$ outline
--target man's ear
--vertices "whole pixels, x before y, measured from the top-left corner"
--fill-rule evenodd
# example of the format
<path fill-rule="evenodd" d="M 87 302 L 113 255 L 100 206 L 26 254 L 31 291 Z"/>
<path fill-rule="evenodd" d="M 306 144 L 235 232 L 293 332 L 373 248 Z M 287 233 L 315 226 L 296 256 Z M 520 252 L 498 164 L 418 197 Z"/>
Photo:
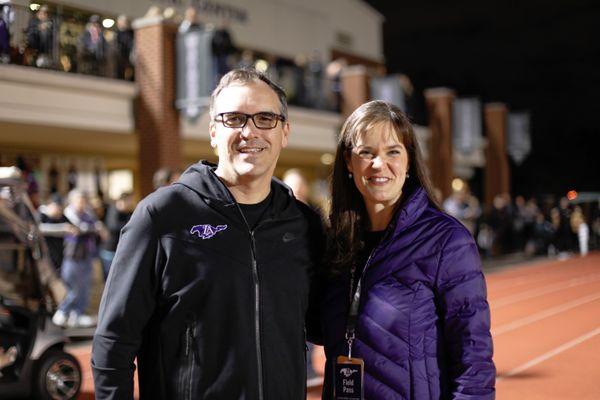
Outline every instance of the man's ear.
<path fill-rule="evenodd" d="M 283 132 L 282 137 L 282 148 L 284 148 L 288 145 L 290 130 L 290 123 L 286 121 L 286 122 L 283 123 L 283 129 L 282 127 Z"/>
<path fill-rule="evenodd" d="M 210 146 L 211 145 L 212 148 L 216 148 L 216 125 L 212 120 L 209 124 Z"/>

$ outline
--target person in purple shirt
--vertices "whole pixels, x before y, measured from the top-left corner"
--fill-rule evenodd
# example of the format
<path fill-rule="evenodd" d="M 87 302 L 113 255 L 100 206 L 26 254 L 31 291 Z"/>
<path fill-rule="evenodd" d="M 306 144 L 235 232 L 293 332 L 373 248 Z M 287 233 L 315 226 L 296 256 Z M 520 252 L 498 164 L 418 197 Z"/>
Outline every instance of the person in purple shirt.
<path fill-rule="evenodd" d="M 493 346 L 490 331 L 490 312 L 477 247 L 468 230 L 458 221 L 441 210 L 430 183 L 413 129 L 407 117 L 398 107 L 382 101 L 371 101 L 361 106 L 346 120 L 339 138 L 332 179 L 332 197 L 328 246 L 328 265 L 320 315 L 327 358 L 323 398 L 346 398 L 341 392 L 349 377 L 359 377 L 351 369 L 363 362 L 363 377 L 361 384 L 365 399 L 493 399 L 495 395 L 495 367 L 492 360 Z M 354 381 L 349 391 L 360 385 Z"/>

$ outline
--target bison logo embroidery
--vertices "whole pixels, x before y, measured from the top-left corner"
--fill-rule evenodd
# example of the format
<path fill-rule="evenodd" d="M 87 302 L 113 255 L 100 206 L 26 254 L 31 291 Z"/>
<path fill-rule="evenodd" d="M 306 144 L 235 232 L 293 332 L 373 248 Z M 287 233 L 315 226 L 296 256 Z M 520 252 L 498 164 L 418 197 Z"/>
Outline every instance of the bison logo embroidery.
<path fill-rule="evenodd" d="M 227 229 L 227 225 L 221 225 L 213 226 L 209 224 L 202 224 L 200 225 L 196 225 L 191 228 L 190 232 L 192 235 L 197 234 L 199 238 L 205 239 L 209 239 L 213 237 L 217 233 L 226 229 Z"/>

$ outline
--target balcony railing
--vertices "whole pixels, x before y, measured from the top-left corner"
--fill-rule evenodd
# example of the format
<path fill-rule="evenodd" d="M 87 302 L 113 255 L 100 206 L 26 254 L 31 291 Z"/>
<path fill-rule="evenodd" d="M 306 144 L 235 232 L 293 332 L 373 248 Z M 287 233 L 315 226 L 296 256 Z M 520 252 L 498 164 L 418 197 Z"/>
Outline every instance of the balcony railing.
<path fill-rule="evenodd" d="M 0 5 L 0 62 L 46 69 L 100 76 L 119 79 L 132 80 L 134 75 L 133 60 L 133 31 L 127 27 L 125 19 L 116 24 L 114 16 L 101 16 L 60 5 L 40 5 L 31 3 L 30 8 L 12 4 Z"/>
<path fill-rule="evenodd" d="M 33 3 L 28 7 L 11 4 L 0 5 L 0 63 L 17 65 L 126 80 L 133 80 L 135 59 L 134 36 L 126 21 L 114 16 L 99 15 L 57 4 L 38 5 Z M 227 64 L 230 68 L 246 65 L 251 65 L 263 70 L 286 91 L 290 105 L 313 109 L 338 112 L 341 94 L 341 85 L 339 79 L 328 77 L 324 63 L 308 59 L 305 65 L 298 65 L 293 62 L 272 56 L 265 57 L 274 61 L 270 64 L 260 59 L 247 59 L 243 57 L 249 52 L 238 49 L 227 57 Z M 213 58 L 213 54 L 202 54 L 203 57 Z M 212 61 L 208 65 L 216 65 Z"/>

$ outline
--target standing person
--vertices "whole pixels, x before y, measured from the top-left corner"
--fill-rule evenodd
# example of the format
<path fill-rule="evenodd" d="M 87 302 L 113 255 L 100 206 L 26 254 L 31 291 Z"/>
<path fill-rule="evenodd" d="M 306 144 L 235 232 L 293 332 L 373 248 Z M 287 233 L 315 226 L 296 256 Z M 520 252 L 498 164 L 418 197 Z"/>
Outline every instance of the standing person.
<path fill-rule="evenodd" d="M 226 74 L 229 70 L 229 58 L 236 50 L 235 46 L 234 46 L 231 34 L 228 28 L 228 20 L 222 20 L 217 28 L 214 32 L 211 42 L 211 46 L 213 59 L 213 70 L 215 74 L 215 82 L 218 83 L 222 76 Z"/>
<path fill-rule="evenodd" d="M 78 40 L 78 51 L 81 59 L 78 64 L 80 68 L 81 73 L 101 76 L 104 72 L 104 68 L 106 49 L 106 43 L 99 15 L 92 15 L 84 30 Z"/>
<path fill-rule="evenodd" d="M 53 63 L 54 31 L 54 24 L 52 19 L 50 18 L 48 6 L 42 5 L 38 10 L 34 17 L 30 21 L 26 31 L 28 47 L 35 51 L 35 66 L 42 68 L 47 68 L 52 67 Z"/>
<path fill-rule="evenodd" d="M 108 239 L 102 242 L 99 254 L 102 262 L 105 283 L 106 282 L 111 265 L 114 258 L 120 235 L 122 229 L 130 219 L 134 206 L 132 193 L 124 192 L 114 204 L 109 205 L 104 222 L 108 233 Z"/>
<path fill-rule="evenodd" d="M 11 25 L 14 20 L 14 12 L 11 6 L 11 0 L 0 0 L 0 64 L 6 64 L 10 63 L 11 59 L 11 49 L 10 42 L 11 34 L 10 29 Z"/>
<path fill-rule="evenodd" d="M 53 323 L 59 326 L 78 327 L 88 327 L 94 324 L 93 318 L 84 313 L 88 305 L 92 274 L 92 259 L 97 256 L 97 235 L 103 235 L 101 225 L 89 209 L 87 194 L 74 188 L 68 195 L 68 204 L 64 211 L 65 218 L 77 229 L 72 233 L 66 235 L 65 240 L 64 258 L 61 268 L 61 277 L 68 288 L 67 295 L 52 318 Z"/>
<path fill-rule="evenodd" d="M 127 16 L 123 15 L 119 15 L 117 19 L 116 50 L 117 61 L 116 64 L 116 78 L 132 81 L 134 80 L 133 54 L 134 48 L 134 33 L 130 26 Z"/>
<path fill-rule="evenodd" d="M 346 120 L 339 139 L 332 180 L 332 202 L 328 256 L 330 275 L 322 301 L 322 320 L 327 362 L 323 398 L 332 398 L 335 385 L 338 395 L 346 381 L 338 379 L 345 373 L 352 373 L 353 366 L 337 358 L 349 355 L 364 360 L 364 399 L 493 399 L 495 377 L 490 330 L 490 312 L 486 297 L 486 287 L 475 242 L 469 232 L 460 222 L 441 211 L 434 199 L 412 126 L 399 108 L 383 101 L 372 101 L 361 106 Z"/>
<path fill-rule="evenodd" d="M 254 70 L 234 70 L 224 76 L 210 98 L 210 144 L 218 150 L 218 166 L 202 161 L 190 167 L 175 184 L 159 189 L 142 201 L 123 230 L 101 302 L 98 326 L 94 338 L 92 361 L 97 399 L 133 399 L 133 361 L 138 358 L 140 398 L 181 399 L 305 399 L 305 317 L 309 301 L 309 285 L 312 272 L 320 256 L 318 248 L 322 240 L 320 218 L 305 205 L 295 199 L 288 188 L 272 177 L 281 149 L 287 145 L 290 128 L 285 93 L 264 75 Z"/>
<path fill-rule="evenodd" d="M 587 255 L 589 248 L 589 228 L 587 224 L 582 210 L 580 206 L 575 206 L 570 218 L 570 222 L 573 232 L 577 235 L 579 252 L 583 256 Z"/>
<path fill-rule="evenodd" d="M 46 241 L 50 258 L 54 266 L 58 270 L 61 266 L 63 261 L 64 251 L 64 239 L 67 234 L 76 234 L 77 230 L 64 215 L 63 210 L 63 203 L 60 196 L 56 193 L 51 195 L 48 202 L 44 205 L 40 206 L 39 210 L 40 222 L 40 232 L 43 234 Z"/>

